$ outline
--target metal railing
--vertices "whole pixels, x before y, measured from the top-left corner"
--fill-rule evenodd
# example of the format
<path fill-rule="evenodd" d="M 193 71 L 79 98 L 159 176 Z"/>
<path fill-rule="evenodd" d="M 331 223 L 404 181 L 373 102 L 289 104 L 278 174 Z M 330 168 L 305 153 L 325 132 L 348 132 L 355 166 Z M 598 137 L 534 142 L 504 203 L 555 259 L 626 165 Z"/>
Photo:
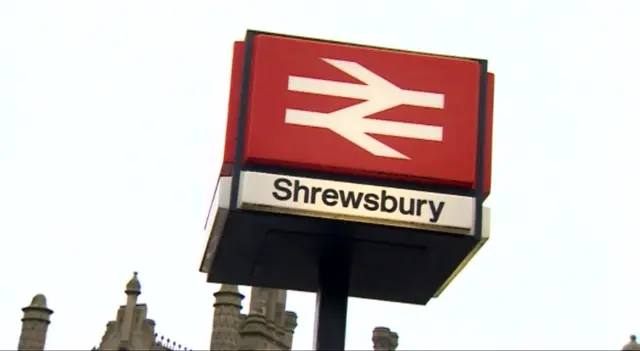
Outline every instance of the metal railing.
<path fill-rule="evenodd" d="M 172 351 L 192 351 L 192 350 L 185 346 L 176 342 L 175 339 L 173 342 L 170 338 L 166 338 L 162 335 L 158 335 L 157 333 L 153 336 L 155 336 L 155 345 L 160 346 Z"/>

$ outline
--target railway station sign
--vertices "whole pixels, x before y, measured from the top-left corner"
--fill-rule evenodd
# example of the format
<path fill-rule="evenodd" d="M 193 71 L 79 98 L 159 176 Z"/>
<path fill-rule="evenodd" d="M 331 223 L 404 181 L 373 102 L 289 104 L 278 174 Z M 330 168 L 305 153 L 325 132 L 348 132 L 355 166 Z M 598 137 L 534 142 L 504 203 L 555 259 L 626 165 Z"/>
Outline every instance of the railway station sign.
<path fill-rule="evenodd" d="M 244 41 L 235 43 L 231 79 L 224 158 L 214 202 L 205 226 L 209 239 L 201 267 L 210 282 L 260 286 L 315 292 L 319 289 L 318 258 L 326 254 L 326 241 L 338 236 L 349 243 L 349 296 L 421 304 L 438 295 L 485 242 L 489 233 L 489 209 L 482 206 L 491 189 L 491 152 L 494 75 L 488 72 L 486 60 L 410 52 L 253 31 L 249 31 Z"/>

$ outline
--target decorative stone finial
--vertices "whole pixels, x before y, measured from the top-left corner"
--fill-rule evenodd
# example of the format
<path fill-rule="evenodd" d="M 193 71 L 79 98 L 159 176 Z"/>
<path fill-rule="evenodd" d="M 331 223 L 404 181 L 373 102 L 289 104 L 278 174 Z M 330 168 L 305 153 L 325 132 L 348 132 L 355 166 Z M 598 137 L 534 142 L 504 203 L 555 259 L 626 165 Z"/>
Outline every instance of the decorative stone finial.
<path fill-rule="evenodd" d="M 135 295 L 139 295 L 141 292 L 141 286 L 140 282 L 137 277 L 138 273 L 139 272 L 133 272 L 133 276 L 129 281 L 126 286 L 125 294 L 129 295 L 131 294 Z"/>
<path fill-rule="evenodd" d="M 46 308 L 47 308 L 47 306 L 46 297 L 42 294 L 36 294 L 32 299 L 31 303 L 29 307 Z"/>
<path fill-rule="evenodd" d="M 53 310 L 49 309 L 47 305 L 46 297 L 42 294 L 36 294 L 32 299 L 30 304 L 22 309 L 24 315 L 22 321 L 29 320 L 37 320 L 41 322 L 49 323 L 49 317 L 53 314 Z"/>
<path fill-rule="evenodd" d="M 226 284 L 222 284 L 220 289 L 219 292 L 240 293 L 237 285 Z"/>
<path fill-rule="evenodd" d="M 240 293 L 237 285 L 226 284 L 222 284 L 219 290 L 213 294 L 215 298 L 214 307 L 222 306 L 227 305 L 235 306 L 241 309 L 242 307 L 242 301 L 245 297 Z"/>
<path fill-rule="evenodd" d="M 390 335 L 391 341 L 391 348 L 394 350 L 398 347 L 399 337 L 397 333 L 392 331 L 389 335 Z"/>
<path fill-rule="evenodd" d="M 285 311 L 284 324 L 285 331 L 286 330 L 292 332 L 294 331 L 298 324 L 297 323 L 297 319 L 298 317 L 296 313 L 292 311 Z"/>
<path fill-rule="evenodd" d="M 393 350 L 393 342 L 391 334 L 392 333 L 390 329 L 386 327 L 375 327 L 372 333 L 373 349 L 376 351 L 389 350 Z"/>

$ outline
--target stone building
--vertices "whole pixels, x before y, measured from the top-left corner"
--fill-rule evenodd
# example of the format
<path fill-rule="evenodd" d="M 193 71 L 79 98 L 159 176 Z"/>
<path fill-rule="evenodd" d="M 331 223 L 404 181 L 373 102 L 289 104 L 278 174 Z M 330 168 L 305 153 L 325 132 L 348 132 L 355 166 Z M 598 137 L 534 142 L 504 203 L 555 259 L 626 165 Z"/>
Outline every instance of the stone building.
<path fill-rule="evenodd" d="M 294 332 L 297 325 L 297 316 L 294 312 L 286 310 L 286 290 L 252 287 L 248 314 L 241 313 L 243 297 L 235 285 L 222 285 L 219 291 L 214 294 L 214 301 L 213 325 L 209 350 L 291 350 Z M 91 350 L 153 350 L 157 351 L 172 350 L 189 350 L 187 347 L 156 334 L 154 320 L 148 318 L 148 309 L 146 304 L 137 302 L 141 292 L 141 285 L 135 272 L 125 287 L 126 303 L 118 308 L 115 320 L 108 322 L 100 344 Z M 39 294 L 34 296 L 29 306 L 23 308 L 22 327 L 17 350 L 41 351 L 45 349 L 47 331 L 53 311 L 48 308 L 45 295 Z M 395 350 L 398 345 L 398 335 L 385 327 L 376 327 L 373 331 L 372 341 L 374 351 Z"/>

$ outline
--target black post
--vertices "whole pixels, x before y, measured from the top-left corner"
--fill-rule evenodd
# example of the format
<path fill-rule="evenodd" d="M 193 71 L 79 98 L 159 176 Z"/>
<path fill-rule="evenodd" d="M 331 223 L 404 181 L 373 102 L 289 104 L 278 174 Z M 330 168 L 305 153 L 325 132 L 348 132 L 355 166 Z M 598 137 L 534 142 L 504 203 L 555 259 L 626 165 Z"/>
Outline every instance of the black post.
<path fill-rule="evenodd" d="M 351 256 L 352 253 L 350 243 L 340 240 L 326 247 L 320 259 L 319 270 L 319 278 L 320 286 L 317 294 L 314 350 L 320 350 L 341 351 L 345 350 L 346 325 L 347 317 Z"/>

